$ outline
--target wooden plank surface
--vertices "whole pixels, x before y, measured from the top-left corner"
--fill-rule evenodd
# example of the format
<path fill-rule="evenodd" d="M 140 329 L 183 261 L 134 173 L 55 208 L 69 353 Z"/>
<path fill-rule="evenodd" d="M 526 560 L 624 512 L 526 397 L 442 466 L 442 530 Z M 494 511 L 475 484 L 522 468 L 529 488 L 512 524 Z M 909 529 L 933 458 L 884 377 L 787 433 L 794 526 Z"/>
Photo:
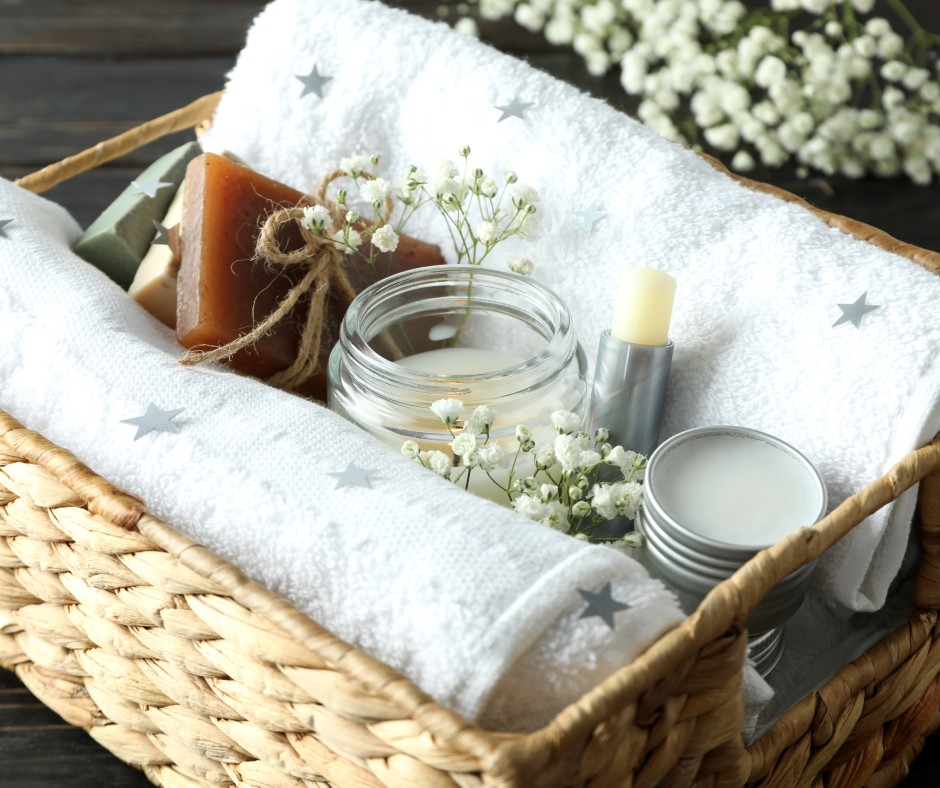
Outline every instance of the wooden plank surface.
<path fill-rule="evenodd" d="M 257 0 L 0 0 L 0 176 L 19 177 L 222 87 L 252 18 L 265 4 Z M 0 786 L 7 788 L 141 788 L 150 784 L 142 774 L 111 756 L 82 731 L 67 724 L 33 698 L 12 674 L 0 669 Z M 791 168 L 758 171 L 753 176 L 797 193 L 820 207 L 878 226 L 900 239 L 940 251 L 940 183 L 920 188 L 902 180 L 799 179 Z M 508 22 L 482 26 L 485 40 L 631 113 L 636 104 L 622 92 L 615 72 L 601 79 L 590 76 L 577 57 Z M 157 154 L 172 147 L 175 140 L 164 140 L 53 189 L 48 196 L 68 207 L 81 224 L 86 224 Z M 909 788 L 936 786 L 940 769 L 940 746 L 932 739 L 903 784 Z M 908 5 L 932 30 L 940 30 L 940 4 L 935 0 L 908 0 Z M 395 0 L 391 3 L 433 18 L 437 0 Z"/>

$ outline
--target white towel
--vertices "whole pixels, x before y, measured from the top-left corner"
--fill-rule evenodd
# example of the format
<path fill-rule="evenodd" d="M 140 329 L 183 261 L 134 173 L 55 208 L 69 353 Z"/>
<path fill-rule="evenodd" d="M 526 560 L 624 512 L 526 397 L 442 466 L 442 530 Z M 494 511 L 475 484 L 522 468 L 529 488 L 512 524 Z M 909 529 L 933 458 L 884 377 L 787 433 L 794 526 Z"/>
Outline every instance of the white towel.
<path fill-rule="evenodd" d="M 472 163 L 499 177 L 508 168 L 540 191 L 538 238 L 528 242 L 509 241 L 500 260 L 521 252 L 537 262 L 537 276 L 566 297 L 585 351 L 594 354 L 599 332 L 609 326 L 619 273 L 627 266 L 658 266 L 678 278 L 678 290 L 671 336 L 676 346 L 663 438 L 692 426 L 726 423 L 755 427 L 784 439 L 808 456 L 825 478 L 832 507 L 885 472 L 894 461 L 940 432 L 940 280 L 916 265 L 828 227 L 804 209 L 743 188 L 688 151 L 665 141 L 609 106 L 451 29 L 375 3 L 356 0 L 276 0 L 259 15 L 230 78 L 206 146 L 234 151 L 268 174 L 307 190 L 344 155 L 379 152 L 396 179 L 412 163 L 430 167 L 470 144 Z M 829 597 L 856 611 L 880 608 L 905 552 L 915 500 L 914 490 L 870 519 L 823 559 L 819 581 Z M 863 294 L 880 309 L 865 316 L 859 328 L 850 323 L 832 327 L 842 314 L 838 304 L 850 304 Z M 449 246 L 445 228 L 428 212 L 409 225 L 409 233 Z M 297 78 L 314 68 L 331 78 L 320 97 L 305 90 Z M 575 211 L 591 209 L 606 213 L 589 235 L 577 229 Z M 515 98 L 531 104 L 523 119 L 503 116 L 499 108 Z"/>
<path fill-rule="evenodd" d="M 0 219 L 11 219 L 0 241 L 0 407 L 67 449 L 115 484 L 143 498 L 154 513 L 236 565 L 332 631 L 404 673 L 439 702 L 487 726 L 517 729 L 537 728 L 684 618 L 671 595 L 633 560 L 610 548 L 588 545 L 531 522 L 505 508 L 473 496 L 414 464 L 323 407 L 219 368 L 182 368 L 176 360 L 181 351 L 170 331 L 147 314 L 111 281 L 69 251 L 79 228 L 61 208 L 0 179 Z M 578 589 L 597 592 L 609 581 L 613 598 L 631 607 L 615 614 L 613 631 L 597 616 L 580 618 L 587 606 Z M 174 420 L 179 432 L 154 432 L 135 440 L 137 428 L 121 421 L 142 415 L 151 402 L 164 410 L 185 408 Z M 370 488 L 338 486 L 330 473 L 343 471 L 349 462 L 376 472 Z"/>

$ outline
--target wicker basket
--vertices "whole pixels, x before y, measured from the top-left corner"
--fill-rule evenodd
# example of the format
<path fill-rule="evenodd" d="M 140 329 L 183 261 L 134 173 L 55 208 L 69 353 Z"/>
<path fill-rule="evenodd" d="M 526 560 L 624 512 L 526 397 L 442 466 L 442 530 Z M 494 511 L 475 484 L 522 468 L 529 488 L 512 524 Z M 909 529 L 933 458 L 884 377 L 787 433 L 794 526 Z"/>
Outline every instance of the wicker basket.
<path fill-rule="evenodd" d="M 928 734 L 940 725 L 940 440 L 912 453 L 886 475 L 850 498 L 812 529 L 803 529 L 758 555 L 706 598 L 697 612 L 538 731 L 530 734 L 495 733 L 481 729 L 441 707 L 394 670 L 340 640 L 220 559 L 148 513 L 144 503 L 116 489 L 65 451 L 0 412 L 0 658 L 40 700 L 161 786 L 180 786 L 511 786 L 744 785 L 892 785 L 900 780 Z M 796 705 L 762 738 L 746 748 L 739 732 L 744 715 L 739 693 L 747 638 L 741 622 L 776 582 L 819 555 L 866 517 L 921 480 L 918 518 L 925 552 L 916 587 L 916 609 L 898 630 Z M 165 134 L 198 124 L 210 116 L 219 98 L 217 93 L 19 181 L 36 192 Z M 825 221 L 940 272 L 940 255 L 910 246 L 845 218 L 818 212 Z M 789 200 L 799 199 L 759 183 L 746 183 Z"/>

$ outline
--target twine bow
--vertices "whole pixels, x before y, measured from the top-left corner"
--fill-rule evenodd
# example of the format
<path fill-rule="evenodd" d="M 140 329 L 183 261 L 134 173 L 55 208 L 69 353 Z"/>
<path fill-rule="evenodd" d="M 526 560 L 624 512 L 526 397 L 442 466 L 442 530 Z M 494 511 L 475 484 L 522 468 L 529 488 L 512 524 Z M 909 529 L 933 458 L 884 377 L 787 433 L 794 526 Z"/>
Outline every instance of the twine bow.
<path fill-rule="evenodd" d="M 293 391 L 317 372 L 324 327 L 327 320 L 327 303 L 331 288 L 335 289 L 349 304 L 357 295 L 343 267 L 344 253 L 335 246 L 331 238 L 321 236 L 303 224 L 304 206 L 297 206 L 278 209 L 267 216 L 256 241 L 254 261 L 282 267 L 301 266 L 307 268 L 302 277 L 288 292 L 273 311 L 250 331 L 223 345 L 209 350 L 190 349 L 178 361 L 185 366 L 226 359 L 257 341 L 293 310 L 304 296 L 310 293 L 306 318 L 302 329 L 296 358 L 288 367 L 273 374 L 266 382 L 279 388 Z M 313 197 L 314 203 L 327 207 L 333 226 L 343 226 L 345 219 L 344 210 L 325 193 L 333 181 L 345 175 L 342 170 L 335 170 L 322 179 Z M 304 240 L 304 246 L 293 251 L 285 251 L 280 247 L 279 234 L 281 227 L 295 222 Z M 381 213 L 379 226 L 386 224 L 391 216 L 393 205 L 391 196 L 387 196 Z"/>

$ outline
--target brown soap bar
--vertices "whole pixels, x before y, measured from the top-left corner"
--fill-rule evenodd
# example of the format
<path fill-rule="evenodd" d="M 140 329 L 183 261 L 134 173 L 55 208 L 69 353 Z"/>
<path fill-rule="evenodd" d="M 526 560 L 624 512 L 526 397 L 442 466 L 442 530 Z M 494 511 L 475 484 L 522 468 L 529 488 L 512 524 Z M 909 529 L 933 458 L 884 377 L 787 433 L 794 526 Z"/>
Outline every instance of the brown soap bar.
<path fill-rule="evenodd" d="M 178 281 L 177 336 L 183 347 L 204 349 L 223 345 L 250 331 L 270 313 L 303 274 L 302 267 L 272 267 L 253 259 L 257 236 L 266 216 L 275 209 L 307 203 L 302 193 L 221 156 L 203 153 L 189 164 L 186 174 L 182 229 L 182 258 Z M 285 317 L 274 329 L 251 346 L 239 351 L 227 362 L 233 368 L 263 379 L 289 366 L 296 356 L 305 313 Z M 439 247 L 403 236 L 393 257 L 392 272 L 444 262 Z M 347 305 L 330 298 L 329 325 L 325 326 L 318 375 L 302 392 L 326 399 L 325 372 L 327 357 Z M 373 279 L 364 262 L 346 257 L 350 280 L 359 291 Z M 304 245 L 300 234 L 293 225 L 281 232 L 281 246 L 288 251 Z"/>

